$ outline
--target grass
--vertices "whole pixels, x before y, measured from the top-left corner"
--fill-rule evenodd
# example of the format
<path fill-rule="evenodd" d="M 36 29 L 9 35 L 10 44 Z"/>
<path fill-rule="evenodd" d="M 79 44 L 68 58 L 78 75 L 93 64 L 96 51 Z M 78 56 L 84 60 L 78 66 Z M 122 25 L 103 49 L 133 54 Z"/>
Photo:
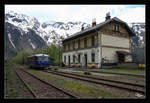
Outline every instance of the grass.
<path fill-rule="evenodd" d="M 14 85 L 14 84 L 12 80 L 12 78 L 16 77 L 14 75 L 11 71 L 12 68 L 11 65 L 7 65 L 6 68 L 7 74 L 7 78 L 9 81 L 9 85 Z M 19 94 L 14 90 L 16 89 L 11 87 L 6 89 L 8 89 L 8 95 L 7 93 L 8 97 L 9 98 L 15 98 L 19 96 Z"/>
<path fill-rule="evenodd" d="M 118 72 L 125 73 L 134 73 L 141 74 L 145 74 L 145 70 L 146 72 L 145 68 L 144 68 L 139 69 L 141 68 L 137 69 L 121 68 L 115 68 L 101 69 L 94 70 L 92 69 L 88 69 L 84 70 L 86 69 L 77 68 L 77 70 L 81 71 L 85 71 L 92 72 L 93 71 L 100 72 L 104 71 L 105 72 L 111 72 L 120 73 Z M 61 70 L 60 68 L 59 70 Z"/>
<path fill-rule="evenodd" d="M 145 72 L 145 70 L 133 69 L 121 68 L 115 68 L 113 69 L 106 69 L 106 71 L 121 72 L 128 73 L 133 73 L 144 74 Z"/>
<path fill-rule="evenodd" d="M 10 88 L 8 94 L 8 98 L 11 97 L 9 98 L 14 98 L 19 96 L 20 95 L 16 92 L 15 92 L 14 88 Z"/>
<path fill-rule="evenodd" d="M 111 73 L 112 72 L 117 73 L 121 72 L 122 73 L 132 73 L 136 74 L 134 73 L 139 74 L 145 74 L 145 69 L 136 69 L 122 68 L 110 68 L 108 69 L 103 69 L 99 70 L 101 69 L 98 70 L 97 68 L 96 72 L 101 72 L 102 74 L 103 70 L 105 72 L 110 72 Z M 85 70 L 90 72 L 94 71 L 96 70 L 89 69 Z M 82 71 L 82 69 L 77 69 L 80 70 Z"/>
<path fill-rule="evenodd" d="M 14 77 L 14 73 L 13 75 L 11 71 L 12 69 L 13 68 L 9 65 L 6 66 L 7 79 L 10 79 Z"/>
<path fill-rule="evenodd" d="M 77 93 L 91 97 L 116 97 L 110 93 L 103 90 L 96 89 L 88 86 L 86 85 L 81 84 L 73 81 L 65 80 L 57 76 L 52 75 L 48 74 L 33 70 L 28 70 L 31 72 L 41 77 L 41 78 L 45 78 L 50 80 L 54 82 L 55 84 L 64 88 L 65 89 L 67 89 L 71 91 L 77 92 Z"/>
<path fill-rule="evenodd" d="M 8 63 L 10 64 L 5 65 L 6 74 L 7 82 L 7 87 L 5 87 L 6 91 L 7 91 L 5 95 L 7 95 L 6 99 L 7 98 L 32 98 L 32 96 L 28 95 L 26 95 L 24 96 L 21 91 L 28 92 L 28 89 L 24 86 L 22 85 L 21 87 L 20 84 L 19 84 L 17 79 L 18 79 L 17 75 L 14 73 L 14 69 L 17 67 L 13 65 L 15 64 Z"/>

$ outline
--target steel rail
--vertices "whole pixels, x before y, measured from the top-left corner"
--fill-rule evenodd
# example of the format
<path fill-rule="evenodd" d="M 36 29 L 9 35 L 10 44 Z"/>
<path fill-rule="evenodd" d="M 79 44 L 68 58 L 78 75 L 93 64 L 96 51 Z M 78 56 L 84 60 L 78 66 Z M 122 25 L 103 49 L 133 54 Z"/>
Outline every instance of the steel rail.
<path fill-rule="evenodd" d="M 142 90 L 138 90 L 129 88 L 116 85 L 113 85 L 108 83 L 104 83 L 97 81 L 87 79 L 79 77 L 78 75 L 78 77 L 74 76 L 71 76 L 67 74 L 59 73 L 56 71 L 42 71 L 45 72 L 50 73 L 62 76 L 75 79 L 84 81 L 92 83 L 104 85 L 117 88 L 126 90 L 134 92 L 138 92 L 139 93 L 144 94 L 146 93 Z"/>
<path fill-rule="evenodd" d="M 145 76 L 146 75 L 138 74 L 133 74 L 125 73 L 121 73 L 117 72 L 119 73 L 112 72 L 100 71 L 90 70 L 90 72 L 103 73 L 108 74 L 112 74 L 121 75 L 134 76 L 144 78 Z M 81 71 L 85 72 L 87 70 L 83 69 L 85 70 L 77 69 L 75 69 L 78 71 Z M 65 67 L 63 67 L 63 69 L 68 69 Z M 74 70 L 73 68 L 72 70 Z"/>
<path fill-rule="evenodd" d="M 98 77 L 99 78 L 96 77 L 86 76 L 78 74 L 72 73 L 70 73 L 58 71 L 57 72 L 66 74 L 78 76 L 92 79 L 96 80 L 100 80 L 104 81 L 113 82 L 120 84 L 124 84 L 127 85 L 140 87 L 145 88 L 145 86 L 143 85 L 130 83 L 129 82 L 125 82 L 113 80 L 100 78 Z M 51 71 L 53 71 L 52 69 Z"/>
<path fill-rule="evenodd" d="M 18 77 L 23 83 L 27 88 L 32 95 L 36 98 L 38 98 L 38 96 L 36 94 L 31 88 L 22 78 L 16 69 L 15 72 Z"/>
<path fill-rule="evenodd" d="M 73 94 L 71 91 L 67 90 L 64 89 L 59 87 L 52 83 L 48 82 L 44 80 L 43 80 L 35 75 L 29 72 L 27 72 L 27 71 L 22 69 L 22 71 L 26 72 L 27 73 L 33 77 L 37 79 L 45 84 L 49 85 L 60 91 L 69 96 L 73 98 L 80 98 L 84 96 L 77 94 L 73 92 Z"/>

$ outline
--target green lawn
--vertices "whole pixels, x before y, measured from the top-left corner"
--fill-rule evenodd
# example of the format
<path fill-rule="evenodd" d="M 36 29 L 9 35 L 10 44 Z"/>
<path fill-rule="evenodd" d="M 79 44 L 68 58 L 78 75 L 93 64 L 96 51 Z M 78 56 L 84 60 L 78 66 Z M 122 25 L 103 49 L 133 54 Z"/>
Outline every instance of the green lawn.
<path fill-rule="evenodd" d="M 141 74 L 145 74 L 145 70 L 136 69 L 132 69 L 122 68 L 115 68 L 117 69 L 113 68 L 115 69 L 106 69 L 102 71 L 107 71 L 105 72 L 109 71 L 107 72 L 111 71 L 109 72 L 115 72 L 128 73 L 134 73 Z"/>

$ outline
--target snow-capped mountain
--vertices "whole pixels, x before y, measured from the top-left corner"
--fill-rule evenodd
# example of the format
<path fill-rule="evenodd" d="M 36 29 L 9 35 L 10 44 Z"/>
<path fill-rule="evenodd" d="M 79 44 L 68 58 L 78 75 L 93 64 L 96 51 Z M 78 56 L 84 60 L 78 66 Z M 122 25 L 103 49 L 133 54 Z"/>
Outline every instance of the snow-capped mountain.
<path fill-rule="evenodd" d="M 11 11 L 12 12 L 7 12 L 5 15 L 5 51 L 7 57 L 12 57 L 18 53 L 19 51 L 23 50 L 27 50 L 28 52 L 32 52 L 37 49 L 39 49 L 46 48 L 47 46 L 46 42 L 38 35 L 38 31 L 40 31 L 39 26 L 40 28 L 40 24 L 36 18 L 27 16 L 22 14 L 18 14 Z"/>
<path fill-rule="evenodd" d="M 71 22 L 65 23 L 61 22 L 47 21 L 49 22 L 44 22 L 42 25 L 43 31 L 47 32 L 46 33 L 46 35 L 44 35 L 44 39 L 46 40 L 48 44 L 50 44 L 54 42 L 57 44 L 61 39 L 68 37 L 68 36 L 73 34 L 81 30 L 82 24 L 85 28 L 90 27 L 90 25 L 82 22 Z"/>
<path fill-rule="evenodd" d="M 41 23 L 34 17 L 28 16 L 23 14 L 19 14 L 12 11 L 6 11 L 5 16 L 5 34 L 7 43 L 6 44 L 8 48 L 12 48 L 17 50 L 18 51 L 25 49 L 31 52 L 32 52 L 37 49 L 44 48 L 53 43 L 56 44 L 60 44 L 60 41 L 65 38 L 81 30 L 82 25 L 85 28 L 91 27 L 91 25 L 80 21 L 76 22 L 66 22 L 68 23 L 53 21 L 49 21 L 42 23 Z M 134 49 L 135 46 L 133 45 L 139 45 L 143 46 L 144 42 L 143 41 L 143 37 L 145 34 L 145 23 L 130 23 L 132 24 L 128 24 L 134 31 L 136 33 L 136 37 L 133 37 L 131 41 L 132 41 L 132 45 Z M 9 50 L 10 49 L 6 50 L 9 51 Z M 9 43 L 9 47 L 8 45 Z"/>
<path fill-rule="evenodd" d="M 72 34 L 77 32 L 80 31 L 82 26 L 83 26 L 86 28 L 90 26 L 91 25 L 78 21 L 80 22 L 71 22 L 65 23 L 61 22 L 51 21 L 45 22 L 41 24 L 35 17 L 28 16 L 23 14 L 19 14 L 12 11 L 6 11 L 5 14 L 5 30 L 6 42 L 7 51 L 11 51 L 12 49 L 16 51 L 24 50 L 24 49 L 30 52 L 32 52 L 37 49 L 44 48 L 53 43 L 56 44 L 60 44 L 60 40 L 67 37 Z M 11 48 L 11 50 L 7 49 L 10 48 Z"/>
<path fill-rule="evenodd" d="M 131 39 L 135 42 L 134 45 L 141 46 L 141 47 L 144 46 L 144 42 L 145 30 L 145 23 L 131 23 L 131 27 L 135 33 L 137 35 Z"/>
<path fill-rule="evenodd" d="M 61 40 L 60 39 L 66 38 L 68 36 L 81 30 L 82 24 L 85 28 L 90 27 L 90 25 L 86 23 L 82 22 L 78 21 L 80 22 L 71 22 L 65 23 L 61 22 L 51 21 L 45 22 L 41 24 L 35 17 L 28 16 L 23 14 L 19 14 L 12 11 L 7 11 L 5 14 L 5 22 L 8 22 L 14 25 L 15 26 L 19 27 L 21 29 L 25 32 L 27 33 L 29 28 L 30 29 L 31 29 L 35 31 L 36 33 L 37 34 L 42 37 L 45 42 L 46 42 L 48 46 L 49 45 L 52 43 L 54 43 L 59 44 L 57 43 Z"/>
<path fill-rule="evenodd" d="M 134 32 L 135 32 L 136 36 L 131 39 L 131 47 L 133 60 L 134 62 L 138 62 L 142 63 L 146 62 L 144 61 L 145 59 L 145 40 L 143 39 L 146 39 L 145 30 L 145 23 L 131 23 L 130 27 L 131 27 Z"/>

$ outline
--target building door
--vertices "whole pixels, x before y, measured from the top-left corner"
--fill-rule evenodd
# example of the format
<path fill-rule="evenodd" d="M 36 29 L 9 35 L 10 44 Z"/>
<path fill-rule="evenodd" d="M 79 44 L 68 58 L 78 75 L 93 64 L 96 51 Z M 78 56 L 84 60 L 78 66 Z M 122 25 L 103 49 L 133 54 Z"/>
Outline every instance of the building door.
<path fill-rule="evenodd" d="M 87 54 L 84 54 L 85 66 L 86 68 L 87 66 Z"/>
<path fill-rule="evenodd" d="M 119 59 L 118 57 L 119 60 L 119 63 L 125 62 L 125 55 L 123 54 L 118 54 Z"/>
<path fill-rule="evenodd" d="M 70 67 L 70 54 L 68 57 L 69 65 Z"/>

